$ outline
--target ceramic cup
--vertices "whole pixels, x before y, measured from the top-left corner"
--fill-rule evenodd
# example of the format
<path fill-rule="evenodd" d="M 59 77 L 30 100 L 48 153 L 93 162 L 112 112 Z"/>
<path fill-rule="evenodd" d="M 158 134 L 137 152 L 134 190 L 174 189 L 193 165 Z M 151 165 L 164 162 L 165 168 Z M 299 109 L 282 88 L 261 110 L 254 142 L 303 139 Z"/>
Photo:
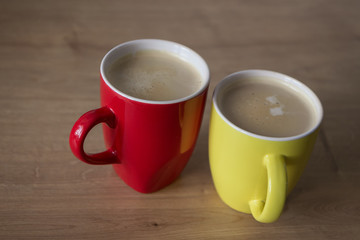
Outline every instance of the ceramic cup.
<path fill-rule="evenodd" d="M 132 188 L 143 193 L 148 193 L 156 191 L 172 183 L 180 174 L 187 163 L 193 151 L 199 131 L 204 109 L 209 82 L 209 69 L 202 57 L 192 50 L 185 46 L 174 42 L 154 39 L 140 39 L 120 44 L 109 51 L 102 60 L 100 68 L 100 85 L 101 107 L 90 111 L 81 116 L 74 125 L 70 134 L 70 146 L 75 156 L 86 163 L 98 165 L 111 164 L 119 176 Z M 199 73 L 202 79 L 202 85 L 196 92 L 183 98 L 167 101 L 156 101 L 140 99 L 126 94 L 111 84 L 106 73 L 109 67 L 118 59 L 124 56 L 135 53 L 141 50 L 158 50 L 168 52 L 192 65 Z M 84 151 L 83 146 L 86 136 L 91 129 L 99 123 L 103 123 L 103 132 L 107 151 L 95 154 L 89 154 Z"/>
<path fill-rule="evenodd" d="M 229 75 L 216 86 L 212 100 L 212 109 L 210 122 L 209 143 L 209 156 L 211 172 L 216 190 L 220 197 L 227 205 L 236 210 L 245 213 L 251 213 L 256 220 L 265 223 L 272 222 L 278 219 L 283 209 L 286 197 L 294 187 L 302 173 L 312 151 L 323 115 L 322 105 L 316 95 L 305 85 L 293 78 L 280 73 L 262 70 L 246 70 Z M 224 116 L 220 103 L 228 90 L 240 83 L 254 77 L 267 78 L 271 81 L 277 81 L 302 93 L 311 103 L 315 110 L 315 122 L 310 129 L 295 136 L 283 137 L 272 137 L 255 134 L 239 127 Z"/>

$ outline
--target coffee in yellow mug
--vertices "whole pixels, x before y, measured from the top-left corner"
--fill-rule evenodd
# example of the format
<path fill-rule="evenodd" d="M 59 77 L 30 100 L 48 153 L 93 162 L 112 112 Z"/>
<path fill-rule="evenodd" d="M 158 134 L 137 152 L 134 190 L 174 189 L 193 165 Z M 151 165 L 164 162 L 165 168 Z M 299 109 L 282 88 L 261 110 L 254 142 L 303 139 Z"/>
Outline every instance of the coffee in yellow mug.
<path fill-rule="evenodd" d="M 286 197 L 294 187 L 301 175 L 312 152 L 323 115 L 322 106 L 317 96 L 305 85 L 293 78 L 280 73 L 263 70 L 245 70 L 229 75 L 216 86 L 212 101 L 209 138 L 209 157 L 211 171 L 215 187 L 221 199 L 230 207 L 243 213 L 251 213 L 257 221 L 267 223 L 277 221 L 283 209 Z"/>

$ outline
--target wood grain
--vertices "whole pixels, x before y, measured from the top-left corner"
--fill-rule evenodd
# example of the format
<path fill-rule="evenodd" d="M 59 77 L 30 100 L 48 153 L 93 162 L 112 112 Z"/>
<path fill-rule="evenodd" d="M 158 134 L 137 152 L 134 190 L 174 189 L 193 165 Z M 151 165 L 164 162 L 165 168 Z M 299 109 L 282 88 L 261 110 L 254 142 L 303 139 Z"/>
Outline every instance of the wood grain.
<path fill-rule="evenodd" d="M 360 139 L 360 94 L 360 26 L 360 1 L 316 1 L 217 1 L 213 0 L 189 1 L 144 1 L 44 1 L 14 1 L 0 1 L 0 219 L 0 239 L 360 239 Z M 99 64 L 104 54 L 112 47 L 122 42 L 139 38 L 156 38 L 172 40 L 187 45 L 202 55 L 210 66 L 212 78 L 203 124 L 194 154 L 180 178 L 167 188 L 152 194 L 140 194 L 129 188 L 116 175 L 110 166 L 92 166 L 82 163 L 72 155 L 68 145 L 68 135 L 73 124 L 82 113 L 99 106 Z M 249 215 L 239 213 L 227 207 L 219 198 L 213 186 L 208 164 L 207 143 L 211 94 L 216 84 L 227 74 L 249 68 L 267 69 L 285 73 L 301 80 L 316 92 L 324 105 L 325 115 L 321 131 L 312 156 L 302 178 L 288 198 L 284 212 L 278 221 L 272 224 L 259 224 Z M 100 128 L 95 128 L 86 143 L 86 149 L 96 152 L 104 149 Z"/>

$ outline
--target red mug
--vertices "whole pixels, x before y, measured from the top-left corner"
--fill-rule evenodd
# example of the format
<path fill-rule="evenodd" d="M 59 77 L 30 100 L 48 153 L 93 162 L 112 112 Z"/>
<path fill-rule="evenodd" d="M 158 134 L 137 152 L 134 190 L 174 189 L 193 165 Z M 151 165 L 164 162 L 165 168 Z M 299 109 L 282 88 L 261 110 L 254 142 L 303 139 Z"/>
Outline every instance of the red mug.
<path fill-rule="evenodd" d="M 100 68 L 100 83 L 101 107 L 90 111 L 81 116 L 74 125 L 71 131 L 69 141 L 72 152 L 78 158 L 86 163 L 95 165 L 112 164 L 114 169 L 124 182 L 137 191 L 144 193 L 150 193 L 161 189 L 173 182 L 180 174 L 186 165 L 193 151 L 199 131 L 203 115 L 210 78 L 209 69 L 202 57 L 187 47 L 177 43 L 163 40 L 151 39 L 143 39 L 127 42 L 119 45 L 110 50 L 103 58 Z M 202 81 L 201 88 L 194 93 L 183 98 L 169 101 L 156 101 L 140 99 L 126 94 L 112 85 L 106 75 L 106 71 L 114 61 L 126 55 L 135 53 L 140 50 L 159 50 L 171 53 L 195 67 L 201 75 Z M 102 122 L 104 138 L 107 150 L 96 154 L 89 154 L 85 152 L 83 147 L 85 139 L 90 129 Z"/>

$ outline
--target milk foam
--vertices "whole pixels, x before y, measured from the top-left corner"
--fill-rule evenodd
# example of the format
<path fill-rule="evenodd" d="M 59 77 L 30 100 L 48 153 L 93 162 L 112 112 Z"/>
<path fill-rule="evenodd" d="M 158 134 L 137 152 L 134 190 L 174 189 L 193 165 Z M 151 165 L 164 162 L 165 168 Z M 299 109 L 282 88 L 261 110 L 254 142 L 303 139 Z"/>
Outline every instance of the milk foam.
<path fill-rule="evenodd" d="M 135 53 L 135 54 L 126 56 L 117 60 L 110 68 L 107 75 L 112 85 L 125 93 L 134 97 L 149 100 L 153 100 L 162 101 L 178 99 L 191 95 L 201 88 L 202 84 L 202 79 L 199 72 L 190 64 L 169 53 L 156 50 L 143 50 Z"/>
<path fill-rule="evenodd" d="M 277 98 L 276 96 L 269 96 L 265 99 L 272 105 L 276 105 L 276 104 L 280 105 L 276 107 L 271 107 L 269 110 L 271 115 L 273 116 L 277 116 L 284 115 L 284 113 L 283 109 L 285 105 L 281 103 L 280 102 Z"/>
<path fill-rule="evenodd" d="M 267 79 L 253 79 L 243 84 L 238 84 L 228 88 L 221 96 L 221 100 L 220 104 L 221 110 L 226 118 L 239 127 L 250 132 L 269 137 L 285 137 L 294 136 L 306 132 L 314 125 L 316 117 L 315 110 L 309 99 L 289 87 L 282 84 L 273 84 Z"/>

